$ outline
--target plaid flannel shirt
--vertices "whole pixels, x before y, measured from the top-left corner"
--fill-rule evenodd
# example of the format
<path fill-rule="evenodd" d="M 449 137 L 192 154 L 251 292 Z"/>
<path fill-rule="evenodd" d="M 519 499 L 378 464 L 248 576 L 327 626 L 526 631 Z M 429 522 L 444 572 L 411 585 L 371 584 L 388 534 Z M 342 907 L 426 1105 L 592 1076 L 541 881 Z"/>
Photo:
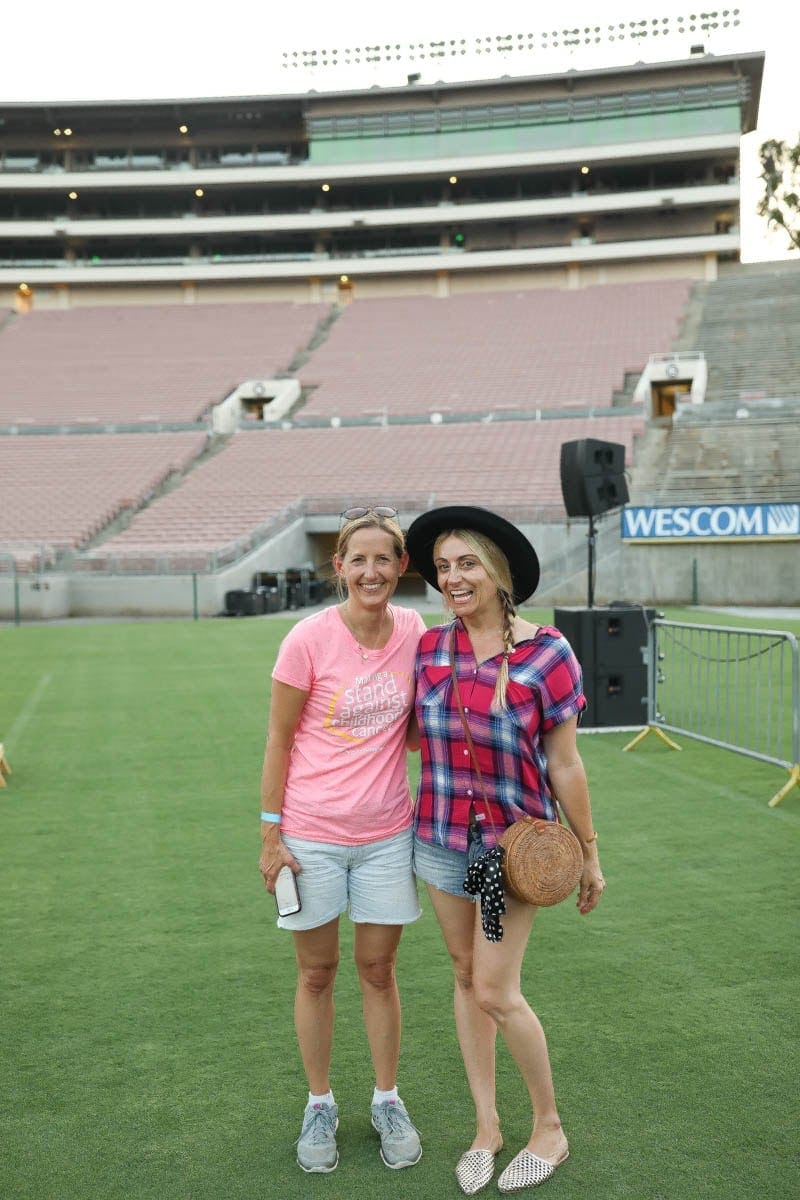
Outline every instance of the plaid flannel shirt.
<path fill-rule="evenodd" d="M 548 780 L 541 735 L 585 709 L 581 669 L 567 640 L 554 628 L 542 625 L 533 637 L 515 645 L 509 659 L 508 709 L 503 713 L 489 713 L 502 655 L 495 656 L 478 665 L 468 636 L 460 621 L 456 622 L 455 662 L 461 696 L 498 838 L 508 825 L 527 814 L 553 821 L 558 816 Z M 422 840 L 460 851 L 466 850 L 471 806 L 480 814 L 485 806 L 463 730 L 451 676 L 450 647 L 452 624 L 429 629 L 422 637 L 417 654 L 416 712 L 421 734 L 421 767 L 415 816 L 415 831 Z M 496 844 L 491 822 L 487 817 L 480 826 L 485 847 Z"/>

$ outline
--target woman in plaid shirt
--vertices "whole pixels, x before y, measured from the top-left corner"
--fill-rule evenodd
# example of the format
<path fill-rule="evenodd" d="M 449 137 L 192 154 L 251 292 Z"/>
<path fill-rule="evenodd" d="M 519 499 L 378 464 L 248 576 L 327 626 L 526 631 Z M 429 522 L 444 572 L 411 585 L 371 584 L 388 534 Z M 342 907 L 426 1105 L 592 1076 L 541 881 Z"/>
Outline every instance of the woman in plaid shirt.
<path fill-rule="evenodd" d="M 539 563 L 533 547 L 514 525 L 481 508 L 453 506 L 424 513 L 408 530 L 407 545 L 413 563 L 429 583 L 441 592 L 454 621 L 423 633 L 418 652 L 416 712 L 421 738 L 421 771 L 415 819 L 415 871 L 426 884 L 454 966 L 456 1028 L 476 1111 L 476 1135 L 455 1169 L 463 1193 L 474 1194 L 489 1183 L 503 1142 L 495 1095 L 495 1041 L 498 1028 L 528 1087 L 534 1115 L 531 1138 L 498 1178 L 500 1192 L 513 1192 L 544 1182 L 569 1155 L 556 1104 L 543 1027 L 520 991 L 521 965 L 536 909 L 506 895 L 502 929 L 496 916 L 483 919 L 463 887 L 467 869 L 516 820 L 526 815 L 557 820 L 556 797 L 582 846 L 584 863 L 577 904 L 583 915 L 595 908 L 605 886 L 599 863 L 585 771 L 577 749 L 576 729 L 585 702 L 580 667 L 567 641 L 552 627 L 534 625 L 517 615 L 516 608 L 532 594 L 539 580 Z M 485 799 L 467 745 L 452 678 L 451 653 L 484 787 Z"/>

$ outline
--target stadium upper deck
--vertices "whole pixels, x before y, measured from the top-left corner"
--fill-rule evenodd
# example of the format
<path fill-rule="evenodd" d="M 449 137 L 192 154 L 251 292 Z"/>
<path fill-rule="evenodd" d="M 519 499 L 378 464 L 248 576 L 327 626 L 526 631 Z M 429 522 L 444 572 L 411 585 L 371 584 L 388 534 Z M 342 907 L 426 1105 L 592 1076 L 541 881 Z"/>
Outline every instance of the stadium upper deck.
<path fill-rule="evenodd" d="M 713 277 L 718 259 L 738 259 L 739 142 L 756 125 L 764 55 L 690 55 L 686 60 L 531 77 L 318 94 L 169 101 L 0 104 L 0 304 L 15 304 L 20 284 L 37 307 L 147 299 L 167 301 L 258 298 L 322 301 L 356 295 L 414 292 L 442 295 L 478 287 L 570 286 L 634 277 Z"/>

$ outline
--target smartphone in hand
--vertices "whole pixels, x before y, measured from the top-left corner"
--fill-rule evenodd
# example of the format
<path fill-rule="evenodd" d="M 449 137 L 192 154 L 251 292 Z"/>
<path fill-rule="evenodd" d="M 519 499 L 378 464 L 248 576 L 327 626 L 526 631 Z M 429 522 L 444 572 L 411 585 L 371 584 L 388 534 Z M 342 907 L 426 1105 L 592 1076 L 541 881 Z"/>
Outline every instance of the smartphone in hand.
<path fill-rule="evenodd" d="M 301 906 L 295 873 L 288 865 L 284 865 L 280 870 L 276 879 L 275 894 L 278 915 L 282 917 L 292 915 L 300 911 Z"/>

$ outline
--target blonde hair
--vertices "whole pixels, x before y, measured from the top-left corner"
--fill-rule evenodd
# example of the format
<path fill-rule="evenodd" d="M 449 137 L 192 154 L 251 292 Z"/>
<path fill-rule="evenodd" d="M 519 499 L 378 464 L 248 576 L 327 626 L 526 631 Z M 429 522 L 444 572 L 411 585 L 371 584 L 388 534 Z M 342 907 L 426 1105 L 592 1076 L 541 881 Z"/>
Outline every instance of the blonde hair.
<path fill-rule="evenodd" d="M 495 712 L 507 710 L 507 689 L 509 678 L 508 660 L 513 648 L 513 625 L 516 609 L 513 600 L 513 582 L 509 562 L 504 552 L 490 538 L 474 530 L 453 529 L 442 532 L 436 540 L 433 552 L 435 558 L 442 542 L 448 537 L 458 537 L 472 549 L 496 587 L 503 611 L 503 658 L 498 674 L 490 711 Z"/>
<path fill-rule="evenodd" d="M 344 521 L 338 535 L 335 552 L 335 556 L 343 559 L 346 555 L 350 540 L 354 533 L 367 528 L 377 528 L 387 533 L 392 538 L 393 552 L 398 561 L 406 553 L 405 537 L 399 524 L 394 518 L 384 517 L 369 511 L 365 516 Z M 347 592 L 342 577 L 336 572 L 336 579 L 337 594 L 342 601 L 346 598 Z"/>

